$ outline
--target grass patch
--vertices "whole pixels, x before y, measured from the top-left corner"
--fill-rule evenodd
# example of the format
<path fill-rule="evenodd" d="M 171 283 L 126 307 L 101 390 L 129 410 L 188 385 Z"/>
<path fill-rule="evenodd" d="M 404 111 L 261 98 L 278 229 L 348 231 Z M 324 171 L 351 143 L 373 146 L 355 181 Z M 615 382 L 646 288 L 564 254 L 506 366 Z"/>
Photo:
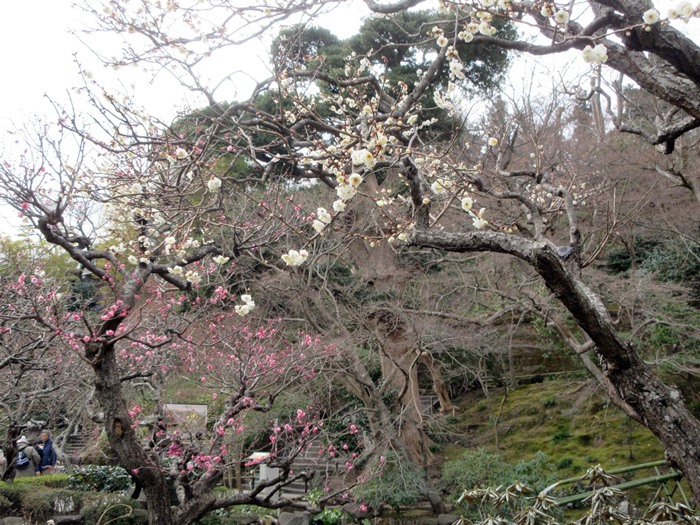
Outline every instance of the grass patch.
<path fill-rule="evenodd" d="M 492 452 L 498 452 L 505 461 L 513 464 L 534 458 L 539 451 L 545 453 L 551 462 L 558 467 L 562 478 L 578 474 L 581 468 L 600 463 L 605 468 L 611 469 L 663 458 L 663 449 L 657 439 L 649 430 L 630 419 L 598 394 L 582 398 L 580 385 L 567 380 L 554 380 L 538 384 L 524 385 L 508 393 L 496 428 L 495 423 L 502 399 L 500 392 L 486 398 L 465 400 L 458 415 L 457 432 L 462 438 L 460 442 L 446 445 L 443 452 L 446 461 L 458 459 L 467 450 L 479 447 Z M 495 445 L 497 428 L 499 440 L 498 451 Z"/>

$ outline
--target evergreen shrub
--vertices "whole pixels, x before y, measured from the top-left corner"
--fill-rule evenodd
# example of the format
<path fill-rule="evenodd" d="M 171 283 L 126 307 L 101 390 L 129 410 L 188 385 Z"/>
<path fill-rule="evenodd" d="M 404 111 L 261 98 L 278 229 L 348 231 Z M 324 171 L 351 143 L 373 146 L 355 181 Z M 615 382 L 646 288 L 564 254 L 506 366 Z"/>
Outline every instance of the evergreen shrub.
<path fill-rule="evenodd" d="M 88 465 L 80 467 L 76 467 L 68 478 L 68 487 L 74 490 L 118 493 L 127 491 L 131 485 L 131 477 L 126 470 L 121 467 L 115 466 Z"/>

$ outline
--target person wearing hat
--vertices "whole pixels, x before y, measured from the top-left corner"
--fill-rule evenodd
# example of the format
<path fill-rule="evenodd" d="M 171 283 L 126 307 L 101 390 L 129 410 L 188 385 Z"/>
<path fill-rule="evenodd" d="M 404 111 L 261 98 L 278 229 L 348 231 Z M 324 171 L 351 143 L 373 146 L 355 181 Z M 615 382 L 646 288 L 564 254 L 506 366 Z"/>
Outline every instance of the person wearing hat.
<path fill-rule="evenodd" d="M 18 447 L 18 454 L 15 463 L 15 478 L 31 477 L 41 475 L 40 465 L 41 463 L 41 457 L 33 447 L 29 445 L 26 436 L 21 436 L 16 443 Z"/>

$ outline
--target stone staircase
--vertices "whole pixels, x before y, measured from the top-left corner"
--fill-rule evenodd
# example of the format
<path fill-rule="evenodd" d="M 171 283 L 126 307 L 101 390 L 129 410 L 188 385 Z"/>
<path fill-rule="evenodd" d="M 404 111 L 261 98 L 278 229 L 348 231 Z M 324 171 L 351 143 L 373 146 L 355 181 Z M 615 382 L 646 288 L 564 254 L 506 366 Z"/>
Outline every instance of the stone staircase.
<path fill-rule="evenodd" d="M 93 442 L 93 438 L 86 433 L 79 434 L 74 434 L 69 436 L 62 444 L 60 448 L 64 455 L 69 458 L 71 465 L 79 465 L 81 461 L 81 456 L 84 452 Z"/>

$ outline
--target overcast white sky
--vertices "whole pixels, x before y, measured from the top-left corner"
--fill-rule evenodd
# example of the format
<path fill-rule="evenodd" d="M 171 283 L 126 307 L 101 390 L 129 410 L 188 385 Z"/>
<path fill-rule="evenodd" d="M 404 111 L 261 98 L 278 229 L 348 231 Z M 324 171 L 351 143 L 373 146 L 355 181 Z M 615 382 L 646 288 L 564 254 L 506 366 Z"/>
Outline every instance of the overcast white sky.
<path fill-rule="evenodd" d="M 76 70 L 72 62 L 72 53 L 78 50 L 80 45 L 68 32 L 68 26 L 73 22 L 71 0 L 0 0 L 0 69 L 3 79 L 0 85 L 0 127 L 7 127 L 9 119 L 15 119 L 24 114 L 41 112 L 41 108 L 47 107 L 42 100 L 45 92 L 62 92 L 69 83 L 70 78 Z"/>
<path fill-rule="evenodd" d="M 106 84 L 114 83 L 119 79 L 137 85 L 136 97 L 140 104 L 157 116 L 167 119 L 173 116 L 184 94 L 178 90 L 176 83 L 152 85 L 143 76 L 140 80 L 128 79 L 135 72 L 121 70 L 117 73 L 102 68 L 82 43 L 70 33 L 70 29 L 79 30 L 84 26 L 78 18 L 79 12 L 71 6 L 75 0 L 0 0 L 0 70 L 3 80 L 0 84 L 0 152 L 8 152 L 6 130 L 19 126 L 32 115 L 53 115 L 44 93 L 58 100 L 65 100 L 66 92 L 78 82 L 77 67 L 73 60 L 73 54 L 78 53 L 82 64 L 94 72 L 97 79 Z M 343 38 L 355 33 L 360 24 L 359 13 L 366 11 L 350 2 L 326 17 L 322 23 Z M 265 75 L 266 45 L 259 44 L 258 49 L 250 48 L 233 55 L 230 66 L 234 69 L 246 69 L 262 79 Z M 567 57 L 556 56 L 543 58 L 544 68 L 557 69 L 566 61 L 581 62 L 574 55 Z M 700 42 L 700 20 L 696 19 L 689 24 L 678 24 L 682 29 L 689 31 Z M 238 94 L 226 94 L 226 98 L 245 97 L 251 84 L 240 77 Z M 524 71 L 530 71 L 533 63 L 528 59 L 528 65 L 513 69 L 512 82 L 517 84 Z M 668 6 L 677 4 L 677 0 L 657 0 L 656 4 L 664 15 Z"/>
<path fill-rule="evenodd" d="M 29 115 L 47 113 L 49 106 L 44 97 L 45 93 L 59 99 L 65 96 L 65 92 L 77 82 L 77 68 L 73 61 L 73 53 L 79 53 L 82 63 L 87 64 L 94 60 L 89 51 L 70 33 L 70 29 L 80 29 L 82 23 L 77 19 L 78 11 L 71 7 L 75 0 L 0 0 L 0 70 L 4 79 L 0 86 L 0 129 L 6 129 L 11 126 L 11 122 L 20 123 Z M 353 33 L 360 23 L 356 14 L 360 10 L 349 7 L 332 13 L 328 21 L 343 38 Z M 171 92 L 167 98 L 156 88 L 151 89 L 143 82 L 138 86 L 144 103 L 162 105 L 155 111 L 176 105 L 180 97 L 176 92 Z M 238 55 L 254 69 L 264 76 L 263 62 L 266 49 L 257 51 L 246 51 Z M 684 27 L 696 36 L 700 35 L 700 21 L 696 19 Z M 666 0 L 657 0 L 657 4 L 664 14 L 668 6 L 678 2 Z M 100 78 L 110 74 L 105 71 L 96 71 Z"/>
<path fill-rule="evenodd" d="M 76 0 L 0 0 L 0 69 L 3 79 L 0 89 L 0 129 L 11 127 L 13 122 L 20 123 L 30 115 L 49 113 L 50 104 L 45 100 L 44 93 L 56 99 L 64 98 L 67 90 L 78 83 L 77 68 L 73 56 L 77 52 L 83 66 L 92 70 L 98 80 L 110 82 L 134 74 L 133 70 L 129 71 L 122 70 L 115 74 L 98 66 L 92 54 L 70 31 L 84 27 L 79 17 L 84 15 L 71 6 Z M 137 83 L 139 99 L 157 114 L 175 107 L 184 93 L 178 93 L 175 84 L 150 86 L 144 76 L 142 81 Z M 260 79 L 265 77 L 266 46 L 258 44 L 258 49 L 251 48 L 240 51 L 233 59 L 239 64 L 230 64 L 236 69 L 247 69 Z M 356 11 L 350 6 L 334 11 L 327 21 L 341 37 L 349 36 L 361 24 Z M 243 97 L 253 84 L 241 78 L 238 96 Z M 81 38 L 92 38 L 81 34 Z M 109 53 L 102 47 L 101 52 Z M 169 95 L 163 96 L 164 89 Z M 102 38 L 100 45 L 105 46 Z"/>

